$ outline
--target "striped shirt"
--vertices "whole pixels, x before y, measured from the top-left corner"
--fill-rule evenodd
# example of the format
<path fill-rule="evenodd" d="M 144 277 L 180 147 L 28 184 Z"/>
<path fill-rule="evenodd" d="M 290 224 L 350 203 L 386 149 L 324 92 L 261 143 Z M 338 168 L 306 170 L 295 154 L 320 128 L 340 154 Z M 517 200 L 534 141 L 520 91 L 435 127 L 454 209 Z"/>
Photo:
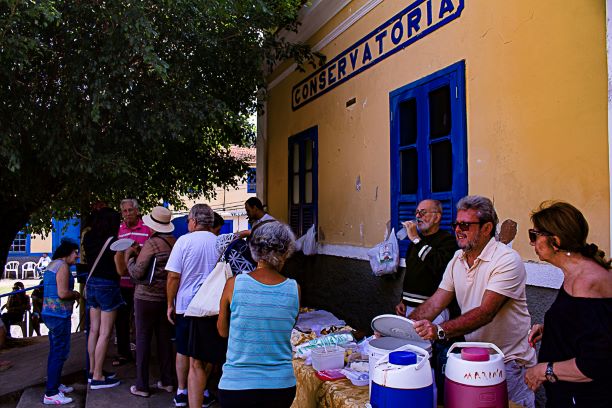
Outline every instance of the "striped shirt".
<path fill-rule="evenodd" d="M 223 374 L 219 385 L 219 389 L 234 390 L 261 389 L 277 389 L 288 388 L 296 385 L 292 362 L 292 353 L 290 341 L 291 333 L 299 310 L 299 298 L 296 280 L 288 279 L 277 285 L 267 285 L 259 282 L 247 274 L 236 275 L 233 295 L 230 307 L 230 323 L 227 359 L 223 367 Z"/>
<path fill-rule="evenodd" d="M 128 238 L 133 240 L 142 246 L 149 238 L 153 232 L 150 228 L 143 223 L 142 219 L 139 219 L 137 224 L 133 227 L 129 227 L 125 222 L 121 223 L 118 235 L 118 239 Z M 121 276 L 121 287 L 129 288 L 133 288 L 134 286 L 129 276 Z"/>

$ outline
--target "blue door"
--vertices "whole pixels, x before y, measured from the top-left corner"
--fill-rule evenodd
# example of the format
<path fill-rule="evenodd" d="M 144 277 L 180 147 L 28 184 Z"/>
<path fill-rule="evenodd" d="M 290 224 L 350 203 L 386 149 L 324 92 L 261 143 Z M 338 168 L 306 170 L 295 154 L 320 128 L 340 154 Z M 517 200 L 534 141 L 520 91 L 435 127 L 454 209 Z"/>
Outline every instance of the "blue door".
<path fill-rule="evenodd" d="M 54 219 L 53 224 L 54 230 L 52 236 L 52 252 L 55 252 L 55 250 L 60 244 L 62 238 L 66 237 L 71 239 L 76 242 L 80 242 L 80 218 L 71 218 L 73 219 L 60 221 Z"/>
<path fill-rule="evenodd" d="M 289 170 L 288 178 L 289 196 L 289 224 L 298 238 L 302 236 L 312 225 L 317 223 L 318 184 L 318 150 L 317 146 L 318 128 L 315 126 L 289 138 L 288 144 Z"/>
<path fill-rule="evenodd" d="M 413 219 L 417 204 L 424 199 L 436 199 L 442 202 L 443 208 L 442 228 L 450 230 L 450 223 L 454 220 L 456 213 L 455 206 L 458 200 L 467 194 L 467 145 L 465 102 L 465 63 L 462 61 L 390 93 L 391 134 L 391 221 L 397 232 L 401 221 Z M 408 242 L 400 241 L 400 247 L 404 250 Z"/>

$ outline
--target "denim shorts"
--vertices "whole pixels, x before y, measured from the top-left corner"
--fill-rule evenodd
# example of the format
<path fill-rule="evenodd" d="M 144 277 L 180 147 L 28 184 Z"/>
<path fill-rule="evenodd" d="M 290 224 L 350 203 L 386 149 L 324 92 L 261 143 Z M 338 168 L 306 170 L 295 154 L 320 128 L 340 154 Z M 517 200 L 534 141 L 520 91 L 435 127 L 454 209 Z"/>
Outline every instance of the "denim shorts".
<path fill-rule="evenodd" d="M 87 308 L 98 308 L 105 312 L 110 312 L 115 310 L 125 304 L 120 291 L 119 283 L 111 280 L 93 277 L 86 284 Z"/>

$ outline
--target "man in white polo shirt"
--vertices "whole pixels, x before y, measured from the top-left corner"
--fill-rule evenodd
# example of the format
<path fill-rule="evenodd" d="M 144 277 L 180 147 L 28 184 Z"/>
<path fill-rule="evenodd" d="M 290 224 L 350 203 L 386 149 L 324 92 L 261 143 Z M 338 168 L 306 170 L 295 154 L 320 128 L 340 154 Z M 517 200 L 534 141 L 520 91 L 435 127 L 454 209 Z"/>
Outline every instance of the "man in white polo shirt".
<path fill-rule="evenodd" d="M 527 407 L 535 407 L 534 394 L 523 382 L 525 369 L 534 365 L 536 361 L 535 350 L 529 346 L 527 338 L 531 322 L 526 301 L 526 272 L 519 254 L 504 244 L 495 240 L 495 232 L 498 218 L 490 199 L 480 196 L 466 196 L 457 203 L 457 218 L 453 225 L 459 249 L 449 263 L 438 289 L 428 300 L 412 312 L 409 317 L 415 321 L 414 328 L 423 339 L 434 340 L 464 335 L 466 340 L 494 343 L 503 351 L 509 398 L 515 403 Z M 431 322 L 455 297 L 463 314 L 458 317 L 436 325 Z"/>

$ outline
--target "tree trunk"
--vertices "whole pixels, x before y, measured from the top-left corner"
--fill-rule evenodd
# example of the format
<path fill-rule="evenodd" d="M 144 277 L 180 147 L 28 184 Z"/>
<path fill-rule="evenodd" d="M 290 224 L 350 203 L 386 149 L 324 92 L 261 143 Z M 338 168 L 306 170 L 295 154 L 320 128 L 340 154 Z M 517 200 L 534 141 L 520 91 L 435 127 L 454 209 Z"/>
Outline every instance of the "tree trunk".
<path fill-rule="evenodd" d="M 2 228 L 0 228 L 0 265 L 2 265 L 2 273 L 1 278 L 4 274 L 4 265 L 6 264 L 9 251 L 13 241 L 18 232 L 24 228 L 29 220 L 30 214 L 23 210 L 15 209 L 15 207 L 10 205 L 5 206 L 0 206 L 0 218 L 2 221 Z"/>

